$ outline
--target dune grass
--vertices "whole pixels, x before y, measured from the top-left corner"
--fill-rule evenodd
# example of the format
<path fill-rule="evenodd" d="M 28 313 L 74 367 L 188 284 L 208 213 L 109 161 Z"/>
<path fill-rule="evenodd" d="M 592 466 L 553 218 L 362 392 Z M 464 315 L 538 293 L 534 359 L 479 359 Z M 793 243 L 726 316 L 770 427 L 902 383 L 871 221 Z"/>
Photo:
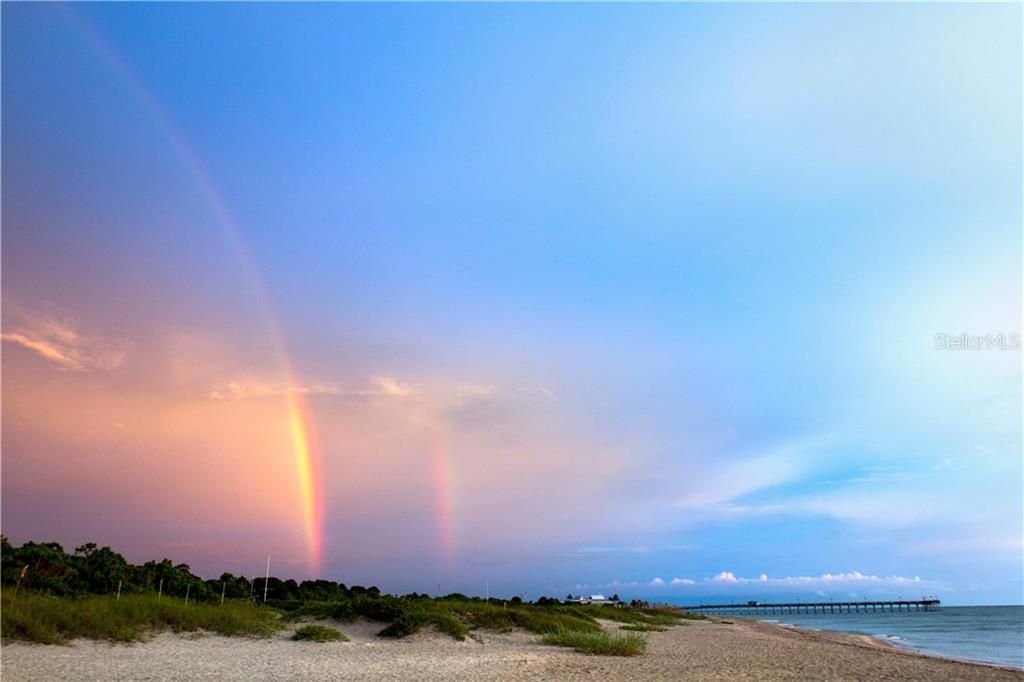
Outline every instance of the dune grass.
<path fill-rule="evenodd" d="M 384 623 L 380 636 L 398 638 L 408 636 L 430 626 L 459 640 L 465 639 L 472 630 L 479 629 L 506 632 L 518 628 L 541 634 L 562 628 L 584 631 L 600 631 L 598 623 L 587 613 L 565 607 L 524 604 L 503 604 L 499 602 L 467 599 L 430 599 L 383 596 L 374 598 L 358 598 L 335 602 L 309 602 L 288 614 L 293 619 L 306 617 L 323 618 L 334 618 L 340 621 L 351 621 L 358 618 Z"/>
<path fill-rule="evenodd" d="M 462 641 L 474 630 L 505 632 L 520 629 L 542 635 L 566 638 L 570 632 L 595 635 L 590 644 L 580 643 L 594 654 L 604 649 L 624 648 L 634 650 L 645 645 L 637 644 L 643 637 L 635 636 L 625 645 L 603 631 L 597 619 L 617 621 L 623 625 L 622 629 L 638 633 L 660 631 L 684 622 L 689 616 L 674 610 L 627 608 L 570 604 L 545 606 L 463 598 L 446 598 L 434 599 L 382 596 L 373 598 L 359 597 L 338 602 L 308 602 L 290 613 L 290 618 L 313 617 L 349 621 L 360 618 L 385 624 L 379 635 L 383 637 L 401 638 L 431 627 Z"/>
<path fill-rule="evenodd" d="M 5 591 L 0 601 L 0 635 L 5 640 L 20 640 L 44 643 L 59 644 L 78 638 L 96 639 L 126 642 L 142 640 L 151 633 L 167 630 L 178 632 L 206 631 L 228 636 L 268 637 L 284 625 L 278 611 L 253 605 L 247 601 L 230 601 L 222 605 L 214 603 L 186 603 L 181 599 L 151 595 L 123 595 L 119 601 L 112 596 L 97 596 L 72 599 L 22 591 L 15 597 Z"/>
<path fill-rule="evenodd" d="M 630 624 L 625 624 L 620 626 L 620 630 L 640 632 L 663 632 L 667 630 L 667 627 L 646 623 L 632 623 Z"/>
<path fill-rule="evenodd" d="M 661 631 L 688 618 L 676 611 L 583 605 L 541 605 L 452 597 L 433 599 L 423 597 L 361 596 L 335 601 L 305 602 L 285 612 L 245 600 L 186 604 L 179 598 L 149 594 L 123 595 L 119 601 L 112 596 L 68 598 L 23 591 L 15 597 L 5 589 L 0 606 L 0 634 L 5 641 L 18 640 L 59 644 L 78 638 L 101 639 L 127 642 L 141 640 L 159 631 L 185 632 L 203 631 L 230 636 L 268 637 L 289 623 L 305 618 L 332 618 L 342 621 L 362 619 L 383 624 L 378 636 L 401 638 L 431 627 L 462 641 L 475 630 L 506 632 L 519 628 L 542 636 L 545 643 L 572 647 L 587 654 L 636 655 L 643 653 L 647 641 L 643 633 Z M 339 630 L 325 626 L 300 625 L 294 639 L 312 641 L 343 641 L 347 639 Z M 627 635 L 614 635 L 603 630 L 598 619 L 618 622 Z"/>
<path fill-rule="evenodd" d="M 465 639 L 469 631 L 467 625 L 453 614 L 437 608 L 414 608 L 407 609 L 377 634 L 382 637 L 388 637 L 399 638 L 413 634 L 430 625 L 460 641 Z"/>
<path fill-rule="evenodd" d="M 627 656 L 636 656 L 644 654 L 648 643 L 645 635 L 631 632 L 623 636 L 618 636 L 603 630 L 595 632 L 585 632 L 576 630 L 561 629 L 544 634 L 542 638 L 542 643 L 556 646 L 571 647 L 577 652 L 594 655 Z"/>
<path fill-rule="evenodd" d="M 349 638 L 336 628 L 322 625 L 311 624 L 299 627 L 291 639 L 298 641 L 310 641 L 323 643 L 337 641 L 349 641 Z"/>

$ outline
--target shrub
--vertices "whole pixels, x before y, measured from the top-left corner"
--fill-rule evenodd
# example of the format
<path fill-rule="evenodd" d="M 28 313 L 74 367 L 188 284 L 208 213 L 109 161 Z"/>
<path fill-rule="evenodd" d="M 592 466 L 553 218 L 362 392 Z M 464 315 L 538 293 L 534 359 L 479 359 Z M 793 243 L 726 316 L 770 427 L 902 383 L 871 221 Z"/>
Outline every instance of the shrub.
<path fill-rule="evenodd" d="M 4 592 L 0 612 L 0 629 L 5 640 L 24 640 L 45 643 L 62 643 L 76 638 L 103 639 L 118 641 L 139 641 L 150 633 L 165 630 L 188 632 L 202 630 L 229 636 L 267 637 L 284 624 L 279 612 L 244 601 L 233 601 L 223 604 L 188 603 L 172 597 L 151 595 L 123 595 L 119 601 L 112 597 L 91 597 L 72 599 L 21 591 L 16 598 Z"/>
<path fill-rule="evenodd" d="M 657 625 L 648 623 L 633 623 L 631 624 L 625 624 L 620 627 L 620 630 L 642 632 L 664 632 L 668 628 Z"/>
<path fill-rule="evenodd" d="M 399 638 L 413 634 L 419 631 L 427 625 L 433 625 L 439 630 L 451 636 L 457 640 L 464 640 L 468 632 L 468 627 L 455 615 L 436 608 L 422 608 L 418 606 L 410 606 L 382 630 L 378 634 L 383 637 L 390 637 Z"/>
<path fill-rule="evenodd" d="M 319 601 L 312 601 L 304 604 L 300 607 L 287 613 L 289 619 L 294 621 L 303 618 L 327 618 L 334 617 L 340 620 L 346 620 L 348 619 L 337 618 L 338 603 Z"/>
<path fill-rule="evenodd" d="M 338 630 L 329 626 L 317 625 L 306 625 L 297 629 L 292 639 L 299 641 L 327 642 L 336 641 L 348 641 L 348 637 Z"/>
<path fill-rule="evenodd" d="M 593 655 L 636 656 L 644 654 L 647 646 L 647 639 L 645 635 L 631 632 L 624 636 L 617 636 L 603 630 L 596 632 L 585 632 L 562 629 L 544 634 L 541 643 L 557 646 L 571 647 L 578 652 Z"/>
<path fill-rule="evenodd" d="M 393 620 L 383 629 L 377 635 L 383 637 L 401 638 L 415 633 L 422 629 L 427 623 L 426 617 L 421 613 L 406 612 L 402 614 Z"/>

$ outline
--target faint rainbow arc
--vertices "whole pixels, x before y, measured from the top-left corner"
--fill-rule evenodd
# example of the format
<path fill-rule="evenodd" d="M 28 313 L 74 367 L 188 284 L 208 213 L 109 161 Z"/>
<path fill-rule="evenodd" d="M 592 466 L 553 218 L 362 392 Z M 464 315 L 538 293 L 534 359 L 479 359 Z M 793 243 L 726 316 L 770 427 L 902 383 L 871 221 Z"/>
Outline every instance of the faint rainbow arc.
<path fill-rule="evenodd" d="M 446 429 L 439 426 L 432 427 L 430 458 L 431 472 L 434 491 L 434 507 L 438 547 L 440 551 L 440 559 L 443 569 L 449 569 L 455 552 L 453 496 L 452 492 L 454 484 L 448 435 Z"/>
<path fill-rule="evenodd" d="M 64 14 L 114 70 L 128 85 L 142 106 L 167 136 L 183 164 L 195 181 L 235 250 L 250 284 L 254 288 L 261 315 L 269 332 L 285 383 L 285 399 L 292 447 L 299 484 L 309 565 L 316 578 L 321 567 L 322 553 L 322 492 L 318 458 L 313 439 L 313 423 L 301 395 L 283 333 L 271 305 L 269 296 L 244 240 L 238 223 L 198 157 L 159 102 L 109 42 L 88 21 L 69 6 L 59 5 Z"/>

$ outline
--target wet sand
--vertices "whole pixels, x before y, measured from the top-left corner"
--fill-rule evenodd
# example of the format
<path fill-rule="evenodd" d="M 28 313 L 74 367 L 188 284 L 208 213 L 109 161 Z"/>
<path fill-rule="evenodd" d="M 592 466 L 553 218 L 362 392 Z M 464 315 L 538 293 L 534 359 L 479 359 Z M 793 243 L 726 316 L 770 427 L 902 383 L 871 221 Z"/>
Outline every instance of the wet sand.
<path fill-rule="evenodd" d="M 81 640 L 64 647 L 9 642 L 0 651 L 3 682 L 55 680 L 541 680 L 916 680 L 1011 681 L 1024 682 L 1024 671 L 954 661 L 900 650 L 871 638 L 790 628 L 756 621 L 736 620 L 731 623 L 694 622 L 650 635 L 648 654 L 632 658 L 587 656 L 565 649 L 540 645 L 538 636 L 524 632 L 498 633 L 479 631 L 462 643 L 430 631 L 398 641 L 376 638 L 380 623 L 331 623 L 352 638 L 350 642 L 325 644 L 290 641 L 291 630 L 267 640 L 164 633 L 140 644 L 112 644 Z M 617 631 L 618 624 L 604 623 L 605 627 Z"/>

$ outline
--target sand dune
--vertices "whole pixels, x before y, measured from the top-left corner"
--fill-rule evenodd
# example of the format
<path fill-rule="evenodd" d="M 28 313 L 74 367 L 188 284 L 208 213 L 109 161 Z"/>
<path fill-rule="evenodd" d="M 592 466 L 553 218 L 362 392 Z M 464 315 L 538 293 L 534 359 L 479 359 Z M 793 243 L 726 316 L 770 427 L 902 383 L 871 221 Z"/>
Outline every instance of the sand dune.
<path fill-rule="evenodd" d="M 351 642 L 323 644 L 292 642 L 287 631 L 270 640 L 161 634 L 142 644 L 125 645 L 80 641 L 68 647 L 16 643 L 6 644 L 0 653 L 3 681 L 42 680 L 441 680 L 675 680 L 945 680 L 1024 681 L 1024 672 L 923 656 L 898 650 L 869 638 L 800 630 L 739 619 L 732 623 L 695 622 L 650 635 L 649 654 L 636 658 L 593 657 L 539 644 L 537 636 L 527 633 L 477 633 L 478 639 L 457 642 L 442 634 L 426 633 L 402 640 L 383 640 L 374 636 L 380 625 L 371 623 L 335 624 L 350 636 Z"/>

